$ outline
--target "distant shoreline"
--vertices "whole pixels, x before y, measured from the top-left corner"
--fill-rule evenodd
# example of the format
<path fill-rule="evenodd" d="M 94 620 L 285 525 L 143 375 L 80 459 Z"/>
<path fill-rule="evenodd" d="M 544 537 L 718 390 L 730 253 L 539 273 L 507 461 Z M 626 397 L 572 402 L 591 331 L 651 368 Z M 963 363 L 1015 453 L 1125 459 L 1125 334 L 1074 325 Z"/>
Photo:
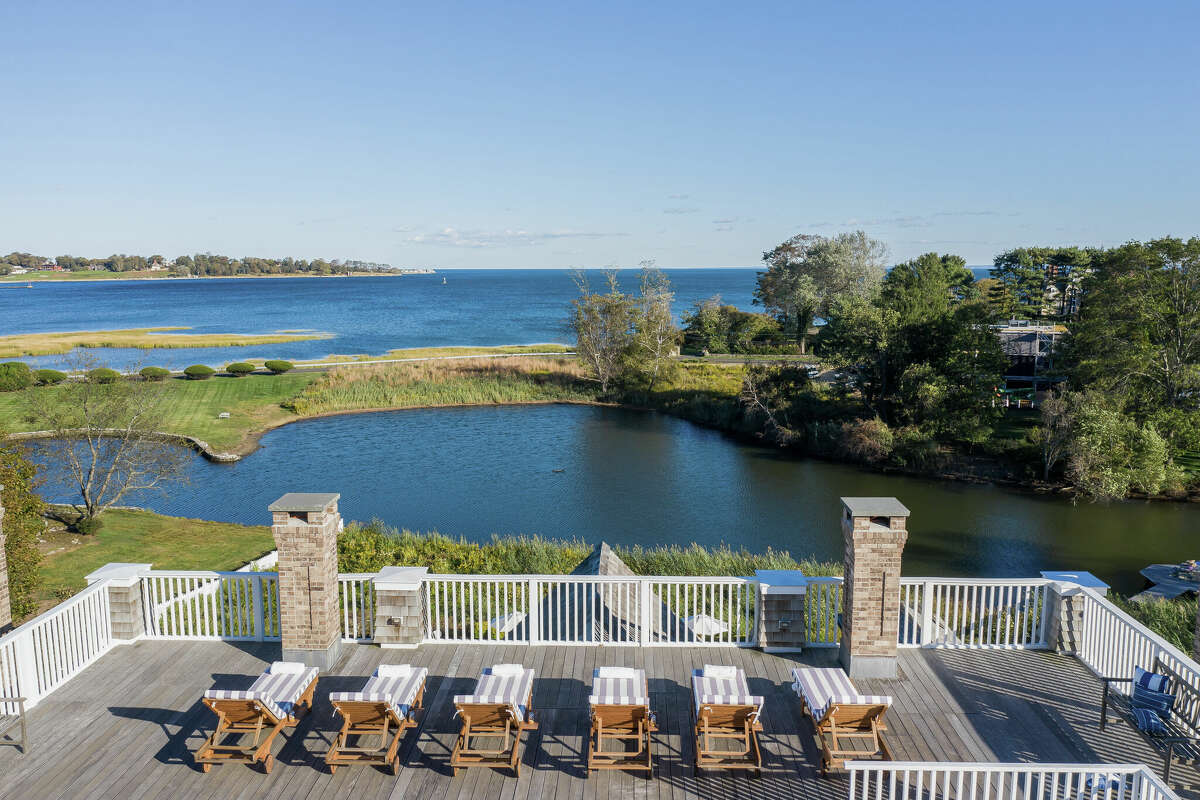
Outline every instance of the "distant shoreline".
<path fill-rule="evenodd" d="M 392 272 L 356 272 L 345 274 L 320 275 L 299 273 L 237 275 L 209 275 L 189 277 L 178 276 L 134 274 L 128 275 L 115 274 L 111 277 L 93 277 L 81 278 L 67 277 L 74 273 L 63 273 L 59 275 L 39 275 L 33 278 L 26 275 L 12 275 L 0 276 L 0 284 L 49 283 L 74 283 L 107 282 L 123 280 L 138 281 L 181 281 L 222 279 L 335 278 L 372 277 L 399 277 L 436 274 L 436 270 L 431 269 L 427 271 Z"/>

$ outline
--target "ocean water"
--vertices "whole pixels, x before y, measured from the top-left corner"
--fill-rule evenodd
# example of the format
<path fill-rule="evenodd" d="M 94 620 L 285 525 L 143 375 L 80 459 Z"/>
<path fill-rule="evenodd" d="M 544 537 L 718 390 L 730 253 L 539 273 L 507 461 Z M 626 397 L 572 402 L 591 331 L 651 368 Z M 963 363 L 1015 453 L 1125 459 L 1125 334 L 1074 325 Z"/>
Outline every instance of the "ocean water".
<path fill-rule="evenodd" d="M 250 347 L 146 350 L 96 349 L 89 352 L 116 368 L 151 365 L 179 368 L 198 362 L 217 366 L 249 358 L 315 359 L 331 354 L 381 354 L 390 349 L 433 346 L 518 344 L 571 341 L 566 325 L 570 301 L 578 293 L 567 270 L 447 270 L 436 274 L 393 277 L 220 279 L 142 281 L 42 282 L 29 289 L 23 284 L 0 284 L 0 335 L 42 332 L 186 326 L 190 333 L 270 333 L 282 330 L 313 330 L 334 334 L 332 339 Z M 740 308 L 751 310 L 757 269 L 667 269 L 676 295 L 674 307 L 677 314 L 713 294 Z M 64 361 L 60 355 L 24 359 L 39 366 L 60 366 Z M 624 290 L 636 290 L 637 271 L 625 270 L 620 273 Z M 589 272 L 595 285 L 600 287 L 601 273 Z"/>

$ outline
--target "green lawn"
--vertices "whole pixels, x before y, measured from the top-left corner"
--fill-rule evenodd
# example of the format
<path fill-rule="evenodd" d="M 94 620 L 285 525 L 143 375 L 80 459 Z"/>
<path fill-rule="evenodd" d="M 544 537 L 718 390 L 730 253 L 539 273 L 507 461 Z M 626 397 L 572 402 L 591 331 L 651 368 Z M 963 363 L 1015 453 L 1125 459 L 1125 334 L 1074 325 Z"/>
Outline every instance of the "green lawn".
<path fill-rule="evenodd" d="M 217 451 L 237 450 L 243 448 L 254 434 L 295 417 L 293 413 L 282 408 L 279 404 L 297 395 L 319 375 L 315 373 L 289 373 L 281 375 L 252 375 L 242 378 L 216 377 L 205 380 L 170 379 L 163 386 L 167 394 L 164 429 L 168 432 L 189 435 L 205 441 Z M 0 393 L 0 428 L 10 432 L 38 430 L 38 421 L 25 419 L 24 392 Z M 55 392 L 56 388 L 37 387 L 25 391 L 38 392 Z M 231 414 L 227 420 L 217 418 L 222 411 Z"/>
<path fill-rule="evenodd" d="M 86 575 L 111 562 L 152 563 L 155 569 L 203 570 L 231 570 L 274 549 L 270 528 L 163 516 L 145 511 L 111 510 L 103 515 L 104 528 L 92 537 L 69 533 L 52 534 L 47 538 L 38 595 L 39 605 L 43 608 L 84 587 Z"/>

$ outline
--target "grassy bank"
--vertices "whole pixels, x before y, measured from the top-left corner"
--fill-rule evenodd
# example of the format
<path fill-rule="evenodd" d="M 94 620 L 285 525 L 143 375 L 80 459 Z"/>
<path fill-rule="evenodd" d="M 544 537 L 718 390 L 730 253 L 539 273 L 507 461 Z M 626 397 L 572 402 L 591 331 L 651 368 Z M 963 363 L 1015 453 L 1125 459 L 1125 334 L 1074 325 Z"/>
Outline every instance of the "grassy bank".
<path fill-rule="evenodd" d="M 298 363 L 298 365 L 349 363 L 389 359 L 458 358 L 473 356 L 504 355 L 517 355 L 535 353 L 569 353 L 571 348 L 560 344 L 547 343 L 524 345 L 431 347 L 421 348 L 393 349 L 382 355 L 359 354 L 355 355 L 334 354 L 318 360 Z"/>
<path fill-rule="evenodd" d="M 190 334 L 168 333 L 188 329 L 180 327 L 153 328 L 23 334 L 0 336 L 0 358 L 62 354 L 78 348 L 180 349 L 187 348 L 252 346 L 330 338 L 329 334 L 319 333 L 263 334 Z"/>
<path fill-rule="evenodd" d="M 571 359 L 516 357 L 497 361 L 484 359 L 403 363 L 330 369 L 286 405 L 301 417 L 342 411 L 452 405 L 483 405 L 546 402 L 589 402 L 597 399 L 597 385 L 585 379 L 579 365 Z"/>
<path fill-rule="evenodd" d="M 88 536 L 62 531 L 48 534 L 41 546 L 43 557 L 38 596 L 39 606 L 43 609 L 84 588 L 86 575 L 110 562 L 151 563 L 158 569 L 203 570 L 231 570 L 274 549 L 270 528 L 163 516 L 146 511 L 110 510 L 103 515 L 104 527 L 96 534 Z"/>
<path fill-rule="evenodd" d="M 294 413 L 283 408 L 280 404 L 295 396 L 319 376 L 313 373 L 290 373 L 276 376 L 253 375 L 242 378 L 215 378 L 203 381 L 172 379 L 163 384 L 165 417 L 163 427 L 166 432 L 192 436 L 208 443 L 214 450 L 239 452 L 251 449 L 260 432 L 295 418 Z M 38 430 L 39 420 L 27 418 L 25 396 L 20 392 L 0 393 L 0 429 L 10 432 Z M 58 393 L 59 387 L 38 387 L 25 391 Z M 224 411 L 231 415 L 226 419 L 217 418 Z"/>

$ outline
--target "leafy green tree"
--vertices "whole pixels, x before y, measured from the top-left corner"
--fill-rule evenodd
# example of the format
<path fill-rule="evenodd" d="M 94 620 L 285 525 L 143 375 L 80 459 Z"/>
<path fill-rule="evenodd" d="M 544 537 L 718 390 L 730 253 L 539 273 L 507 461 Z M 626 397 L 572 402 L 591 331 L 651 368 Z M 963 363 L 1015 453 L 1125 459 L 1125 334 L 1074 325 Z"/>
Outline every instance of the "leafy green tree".
<path fill-rule="evenodd" d="M 648 381 L 647 391 L 653 391 L 656 382 L 674 367 L 673 356 L 680 340 L 680 332 L 675 324 L 671 307 L 674 296 L 669 279 L 665 273 L 654 267 L 653 261 L 643 261 L 641 267 L 632 352 L 632 364 Z"/>
<path fill-rule="evenodd" d="M 4 437 L 0 431 L 0 499 L 5 510 L 3 523 L 5 538 L 4 546 L 7 563 L 11 610 L 14 618 L 26 617 L 36 610 L 35 591 L 39 581 L 39 568 L 41 559 L 38 542 L 44 528 L 43 514 L 46 508 L 45 502 L 37 492 L 38 483 L 36 466 L 25 457 L 23 450 L 15 445 L 4 443 Z"/>
<path fill-rule="evenodd" d="M 620 291 L 616 271 L 605 271 L 606 292 L 592 292 L 586 273 L 579 269 L 572 275 L 581 295 L 572 302 L 570 324 L 576 339 L 576 352 L 579 359 L 600 384 L 602 393 L 607 394 L 612 386 L 621 378 L 633 355 L 638 307 L 637 299 Z"/>
<path fill-rule="evenodd" d="M 945 315 L 954 305 L 977 296 L 974 285 L 974 277 L 961 256 L 947 254 L 941 256 L 931 252 L 892 268 L 882 282 L 882 303 L 896 312 L 901 325 L 923 322 Z"/>
<path fill-rule="evenodd" d="M 873 293 L 885 274 L 887 246 L 860 231 L 829 237 L 804 234 L 794 236 L 763 255 L 767 270 L 758 274 L 754 303 L 762 305 L 779 320 L 785 332 L 795 336 L 803 354 L 806 350 L 808 331 L 816 316 L 826 316 L 835 302 L 850 297 L 868 297 Z"/>
<path fill-rule="evenodd" d="M 993 287 L 991 301 L 1005 316 L 1035 319 L 1069 317 L 1075 315 L 1081 296 L 1082 285 L 1099 250 L 1074 247 L 1024 247 L 1007 251 L 995 257 L 992 277 L 999 282 Z"/>
<path fill-rule="evenodd" d="M 1122 499 L 1132 490 L 1156 494 L 1179 483 L 1178 471 L 1170 465 L 1167 443 L 1152 425 L 1140 424 L 1119 410 L 1109 397 L 1093 390 L 1077 400 L 1067 463 L 1067 476 L 1082 493 L 1096 500 Z"/>

